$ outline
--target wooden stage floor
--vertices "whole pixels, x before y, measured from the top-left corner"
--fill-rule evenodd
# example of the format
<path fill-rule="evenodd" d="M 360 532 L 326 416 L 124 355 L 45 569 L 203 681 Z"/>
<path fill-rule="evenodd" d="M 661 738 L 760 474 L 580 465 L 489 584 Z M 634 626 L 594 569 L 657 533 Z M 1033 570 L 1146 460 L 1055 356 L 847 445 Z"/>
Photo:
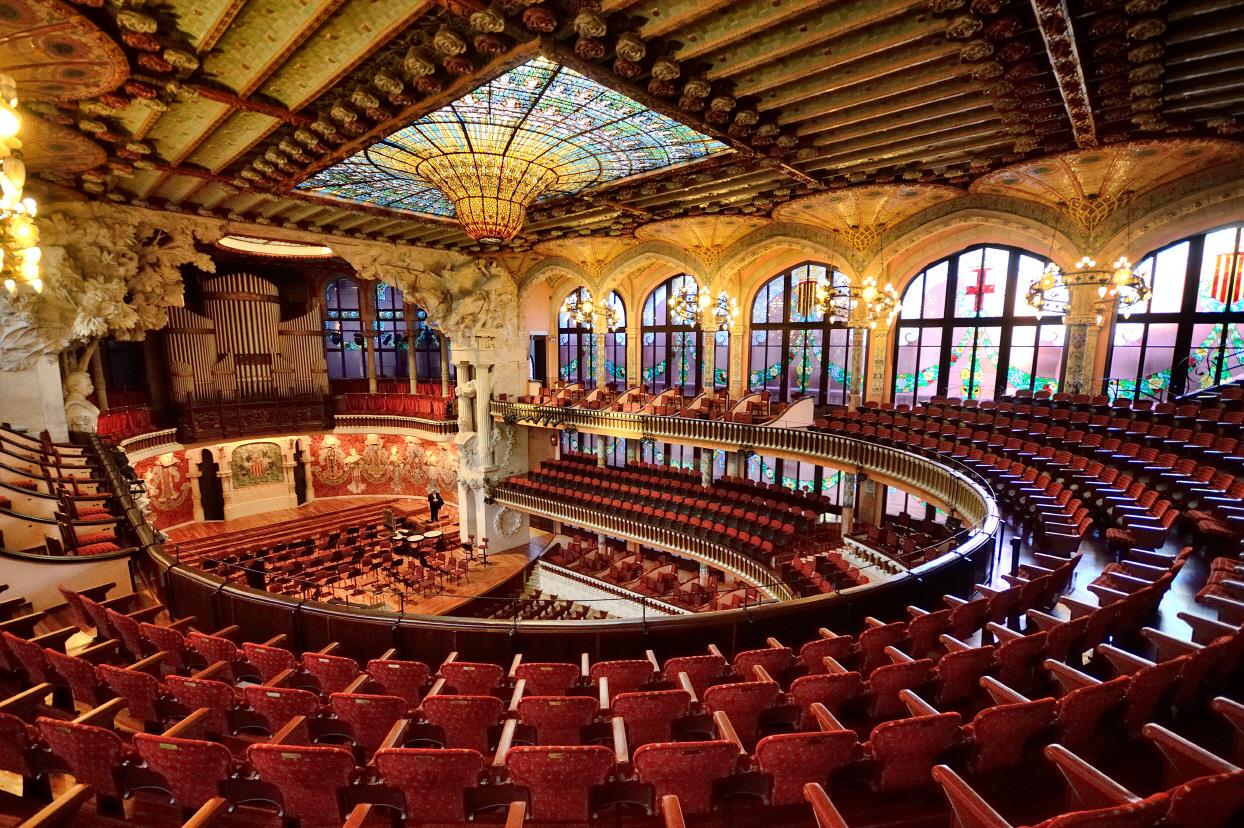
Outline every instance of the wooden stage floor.
<path fill-rule="evenodd" d="M 538 556 L 548 541 L 547 537 L 537 537 L 527 544 L 489 553 L 486 565 L 481 565 L 477 557 L 461 582 L 448 578 L 436 590 L 427 592 L 406 591 L 402 597 L 377 589 L 382 586 L 368 581 L 374 576 L 367 574 L 356 583 L 333 589 L 334 596 L 352 605 L 420 615 L 448 615 L 471 600 L 500 586 Z M 290 523 L 310 518 L 318 518 L 362 506 L 395 501 L 390 497 L 347 497 L 315 500 L 298 508 L 279 510 L 226 521 L 205 522 L 185 525 L 169 530 L 168 534 L 173 541 L 185 542 L 211 538 L 227 539 L 229 535 L 250 532 L 258 528 Z M 456 507 L 448 502 L 442 510 L 439 524 L 449 542 L 448 549 L 456 545 L 459 530 Z M 420 508 L 410 511 L 415 520 L 427 521 L 427 504 L 419 500 L 396 501 L 409 508 L 417 503 Z"/>

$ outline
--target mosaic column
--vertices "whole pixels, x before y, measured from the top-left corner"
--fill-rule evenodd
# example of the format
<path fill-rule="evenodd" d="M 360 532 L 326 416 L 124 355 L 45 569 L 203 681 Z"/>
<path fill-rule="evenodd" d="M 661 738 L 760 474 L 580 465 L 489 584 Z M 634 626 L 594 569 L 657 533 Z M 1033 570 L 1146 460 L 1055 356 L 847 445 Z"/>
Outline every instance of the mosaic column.
<path fill-rule="evenodd" d="M 733 327 L 730 331 L 730 362 L 728 392 L 729 398 L 733 400 L 741 399 L 746 392 L 747 384 L 746 372 L 744 368 L 745 360 L 745 352 L 748 333 L 744 325 L 740 324 Z"/>
<path fill-rule="evenodd" d="M 886 363 L 889 350 L 888 341 L 891 328 L 887 325 L 883 326 L 880 322 L 877 327 L 869 330 L 868 365 L 867 378 L 864 397 L 872 400 L 885 401 L 891 398 L 890 389 L 886 385 Z"/>
<path fill-rule="evenodd" d="M 627 337 L 626 341 L 627 353 L 627 379 L 626 383 L 628 388 L 640 385 L 642 381 L 641 336 L 641 327 L 638 317 L 634 314 L 628 314 L 628 318 L 626 330 Z"/>
<path fill-rule="evenodd" d="M 406 359 L 408 374 L 409 393 L 414 394 L 418 392 L 418 383 L 417 368 L 415 356 L 414 338 L 411 334 L 411 322 L 415 319 L 414 308 L 408 304 L 405 307 L 404 316 L 407 321 L 406 340 Z"/>
<path fill-rule="evenodd" d="M 98 407 L 102 412 L 109 409 L 106 383 L 101 354 L 101 347 L 96 346 L 91 352 L 90 365 L 90 374 L 96 397 Z"/>
<path fill-rule="evenodd" d="M 841 511 L 841 532 L 844 536 L 852 532 L 857 486 L 857 473 L 843 471 L 843 476 L 840 507 Z"/>
<path fill-rule="evenodd" d="M 597 435 L 595 450 L 597 466 L 602 467 L 607 466 L 607 447 L 604 435 Z"/>
<path fill-rule="evenodd" d="M 716 333 L 716 321 L 710 310 L 706 309 L 701 312 L 699 323 L 704 343 L 701 380 L 704 391 L 712 395 L 715 383 Z"/>
<path fill-rule="evenodd" d="M 702 449 L 700 459 L 701 484 L 706 488 L 712 486 L 712 473 L 715 456 L 715 451 L 712 449 Z"/>
<path fill-rule="evenodd" d="M 441 390 L 442 396 L 450 396 L 450 359 L 448 338 L 442 333 L 438 333 L 440 344 L 439 358 L 440 360 L 440 370 Z"/>
<path fill-rule="evenodd" d="M 848 405 L 851 409 L 855 409 L 862 405 L 865 399 L 865 353 L 869 330 L 865 327 L 854 327 L 849 330 L 851 353 L 851 361 L 848 367 L 850 383 L 848 390 Z"/>
<path fill-rule="evenodd" d="M 595 353 L 595 377 L 596 387 L 604 390 L 609 380 L 606 362 L 606 338 L 608 331 L 605 313 L 601 310 L 596 310 L 592 316 L 594 349 Z"/>
<path fill-rule="evenodd" d="M 1071 274 L 1068 288 L 1070 299 L 1068 311 L 1064 318 L 1065 329 L 1066 371 L 1061 387 L 1057 390 L 1073 393 L 1097 394 L 1101 389 L 1101 380 L 1095 381 L 1095 366 L 1098 341 L 1103 327 L 1098 318 L 1113 317 L 1117 299 L 1104 300 L 1099 297 L 1097 283 L 1077 283 Z"/>

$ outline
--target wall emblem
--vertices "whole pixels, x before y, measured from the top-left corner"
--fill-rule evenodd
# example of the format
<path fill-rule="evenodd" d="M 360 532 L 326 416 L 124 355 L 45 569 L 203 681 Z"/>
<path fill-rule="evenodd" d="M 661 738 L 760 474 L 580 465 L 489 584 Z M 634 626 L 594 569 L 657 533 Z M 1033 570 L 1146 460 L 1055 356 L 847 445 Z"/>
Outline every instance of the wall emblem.
<path fill-rule="evenodd" d="M 269 442 L 247 443 L 234 449 L 231 458 L 232 485 L 235 489 L 284 481 L 282 453 L 278 444 Z"/>

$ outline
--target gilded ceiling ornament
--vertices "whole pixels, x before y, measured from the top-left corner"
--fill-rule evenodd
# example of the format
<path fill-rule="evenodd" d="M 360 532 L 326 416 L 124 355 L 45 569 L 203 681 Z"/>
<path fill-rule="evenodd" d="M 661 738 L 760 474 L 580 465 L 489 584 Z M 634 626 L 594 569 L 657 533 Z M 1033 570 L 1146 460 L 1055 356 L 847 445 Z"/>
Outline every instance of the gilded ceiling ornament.
<path fill-rule="evenodd" d="M 960 58 L 965 62 L 978 62 L 986 59 L 992 56 L 995 51 L 995 47 L 989 41 L 982 39 L 977 39 L 967 42 L 960 50 Z"/>
<path fill-rule="evenodd" d="M 1163 34 L 1166 30 L 1166 23 L 1162 18 L 1153 17 L 1141 19 L 1126 29 L 1129 40 L 1150 40 Z"/>
<path fill-rule="evenodd" d="M 363 110 L 380 107 L 380 100 L 366 90 L 360 87 L 355 89 L 350 96 L 351 103 Z"/>
<path fill-rule="evenodd" d="M 624 32 L 618 38 L 615 48 L 615 52 L 619 59 L 630 62 L 637 63 L 646 56 L 646 45 L 636 32 Z"/>
<path fill-rule="evenodd" d="M 727 112 L 733 109 L 736 104 L 735 98 L 728 95 L 719 95 L 712 98 L 709 105 L 712 110 L 719 112 Z"/>
<path fill-rule="evenodd" d="M 417 78 L 433 74 L 436 70 L 437 66 L 436 62 L 426 50 L 419 47 L 412 46 L 406 53 L 403 59 L 403 67 L 412 78 Z"/>
<path fill-rule="evenodd" d="M 1128 78 L 1131 82 L 1136 83 L 1155 80 L 1163 76 L 1164 70 L 1163 66 L 1155 61 L 1138 66 L 1128 74 Z"/>
<path fill-rule="evenodd" d="M 735 114 L 734 119 L 735 123 L 745 126 L 750 126 L 756 124 L 759 119 L 759 114 L 755 109 L 749 108 L 739 109 Z"/>
<path fill-rule="evenodd" d="M 499 33 L 504 31 L 506 23 L 505 18 L 495 10 L 489 8 L 472 13 L 469 19 L 470 25 L 478 31 L 488 33 Z"/>
<path fill-rule="evenodd" d="M 1000 12 L 1003 6 L 1003 0 L 972 0 L 970 7 L 971 12 L 976 15 L 986 17 L 994 15 Z"/>
<path fill-rule="evenodd" d="M 946 26 L 945 35 L 950 38 L 960 40 L 966 40 L 981 31 L 983 24 L 979 19 L 968 15 L 962 15 L 951 20 Z"/>
<path fill-rule="evenodd" d="M 531 31 L 542 33 L 549 33 L 557 29 L 557 19 L 554 13 L 542 5 L 532 5 L 523 12 L 522 19 L 524 25 Z"/>
<path fill-rule="evenodd" d="M 394 76 L 383 71 L 375 73 L 372 79 L 373 85 L 382 92 L 389 96 L 399 95 L 404 90 L 404 84 Z"/>
<path fill-rule="evenodd" d="M 695 76 L 687 81 L 683 88 L 683 94 L 687 96 L 702 98 L 708 96 L 711 90 L 711 85 L 706 79 L 701 76 Z"/>
<path fill-rule="evenodd" d="M 1128 51 L 1128 60 L 1132 63 L 1145 63 L 1151 61 L 1155 61 L 1161 58 L 1164 52 L 1164 47 L 1160 42 L 1137 45 Z"/>
<path fill-rule="evenodd" d="M 607 26 L 605 21 L 597 11 L 590 9 L 583 9 L 575 18 L 573 22 L 574 29 L 578 35 L 584 38 L 602 38 L 607 32 Z"/>
<path fill-rule="evenodd" d="M 959 9 L 965 4 L 966 0 L 928 0 L 929 9 L 934 13 L 940 14 L 945 13 Z"/>
<path fill-rule="evenodd" d="M 131 31 L 150 35 L 158 30 L 158 23 L 156 19 L 150 16 L 131 9 L 123 9 L 116 14 L 116 22 L 121 28 Z"/>
<path fill-rule="evenodd" d="M 176 68 L 188 73 L 193 71 L 199 68 L 200 62 L 197 56 L 186 50 L 173 48 L 166 48 L 163 53 L 163 58 Z"/>
<path fill-rule="evenodd" d="M 436 33 L 432 42 L 433 47 L 441 54 L 449 56 L 462 54 L 467 48 L 467 43 L 455 30 L 442 26 Z"/>
<path fill-rule="evenodd" d="M 678 63 L 671 58 L 662 56 L 655 61 L 652 67 L 651 73 L 653 78 L 660 81 L 671 81 L 679 77 L 681 69 Z"/>
<path fill-rule="evenodd" d="M 335 103 L 330 109 L 330 116 L 336 121 L 341 124 L 346 125 L 357 121 L 358 115 L 355 111 L 345 104 L 341 103 Z"/>
<path fill-rule="evenodd" d="M 575 41 L 574 50 L 577 55 L 588 60 L 598 60 L 605 55 L 607 48 L 604 41 L 596 38 L 580 37 Z"/>
<path fill-rule="evenodd" d="M 994 79 L 1002 75 L 1004 70 L 1002 65 L 995 61 L 988 61 L 980 64 L 974 67 L 971 74 L 974 79 L 982 81 Z"/>
<path fill-rule="evenodd" d="M 1130 15 L 1134 15 L 1151 14 L 1157 12 L 1165 5 L 1165 0 L 1129 0 L 1124 7 L 1125 12 Z"/>

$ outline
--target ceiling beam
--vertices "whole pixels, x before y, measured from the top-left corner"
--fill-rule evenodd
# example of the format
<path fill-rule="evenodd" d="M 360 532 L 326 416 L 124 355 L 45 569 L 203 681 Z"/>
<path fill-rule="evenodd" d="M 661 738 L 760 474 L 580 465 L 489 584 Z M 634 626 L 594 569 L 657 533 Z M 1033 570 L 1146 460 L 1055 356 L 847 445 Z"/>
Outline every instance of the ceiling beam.
<path fill-rule="evenodd" d="M 1071 125 L 1074 138 L 1079 148 L 1092 148 L 1098 145 L 1096 124 L 1090 101 L 1088 86 L 1078 48 L 1071 13 L 1065 0 L 1030 0 L 1043 40 Z"/>

